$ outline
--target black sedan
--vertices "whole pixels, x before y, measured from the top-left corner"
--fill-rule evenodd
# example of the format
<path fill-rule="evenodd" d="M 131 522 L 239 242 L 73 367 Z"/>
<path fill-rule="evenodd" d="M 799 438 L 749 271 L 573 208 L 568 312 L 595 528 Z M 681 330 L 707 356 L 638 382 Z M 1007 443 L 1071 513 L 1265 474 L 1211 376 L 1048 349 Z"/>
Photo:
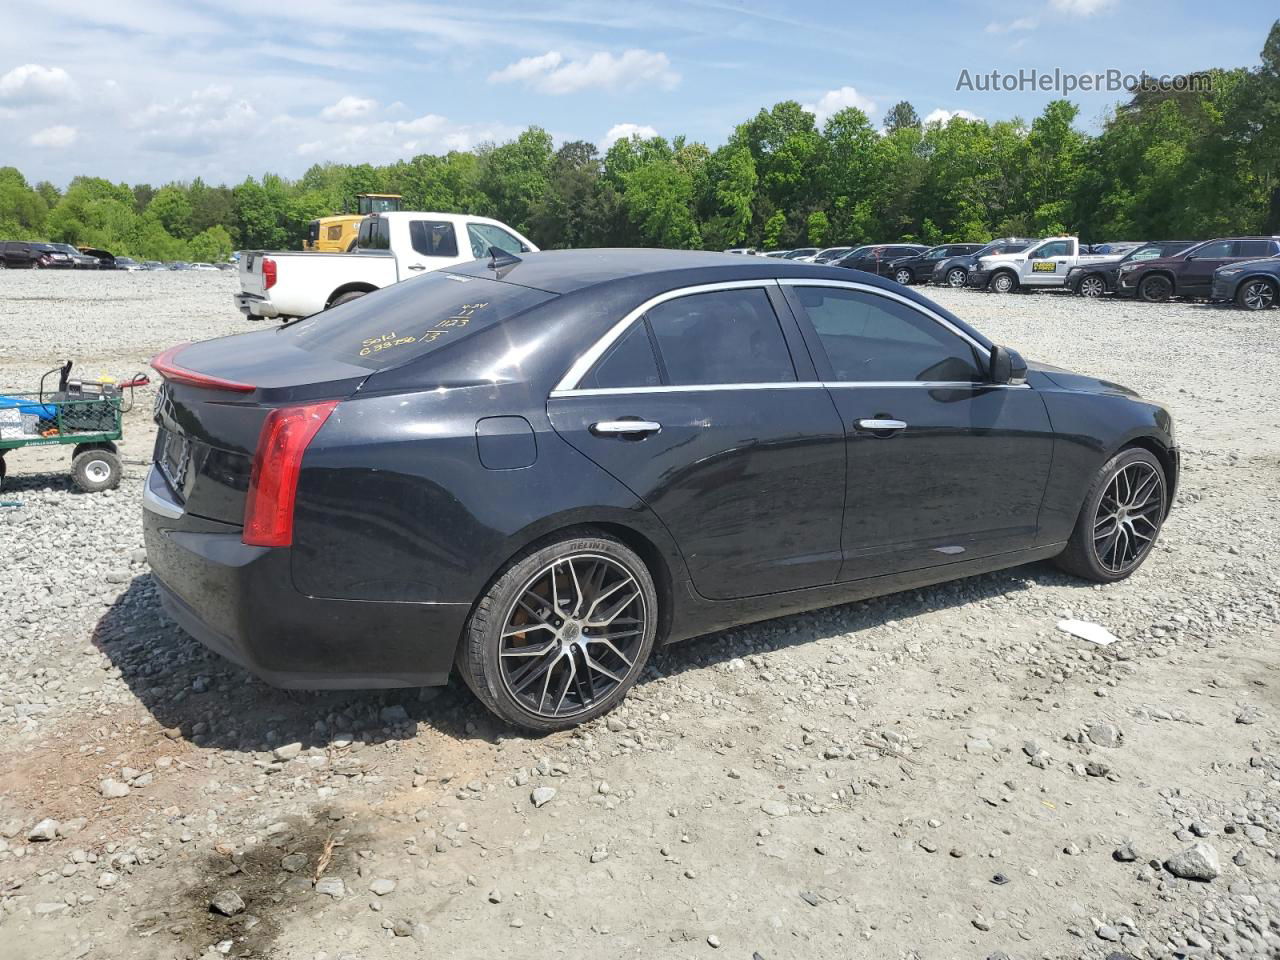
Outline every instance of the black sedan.
<path fill-rule="evenodd" d="M 1263 310 L 1280 304 L 1280 256 L 1226 265 L 1214 270 L 1210 299 L 1217 301 L 1233 301 L 1241 308 L 1249 310 Z"/>
<path fill-rule="evenodd" d="M 917 254 L 890 260 L 881 274 L 892 277 L 900 285 L 923 284 L 931 282 L 935 267 L 942 261 L 949 258 L 969 255 L 981 249 L 983 244 L 971 243 L 953 243 L 936 246 Z"/>
<path fill-rule="evenodd" d="M 1022 361 L 943 308 L 890 281 L 837 268 L 720 254 L 657 250 L 537 252 L 433 272 L 280 327 L 174 348 L 152 362 L 165 381 L 157 397 L 158 436 L 143 495 L 146 550 L 165 610 L 192 636 L 276 685 L 310 688 L 442 685 L 455 668 L 489 709 L 514 724 L 543 731 L 569 727 L 608 712 L 635 682 L 655 646 L 739 624 L 1051 558 L 1072 573 L 1103 584 L 1127 577 L 1148 557 L 1173 498 L 1180 463 L 1169 413 L 1114 383 Z"/>
<path fill-rule="evenodd" d="M 880 244 L 859 247 L 837 260 L 832 261 L 832 265 L 844 268 L 855 269 L 882 276 L 887 276 L 890 263 L 903 258 L 917 256 L 925 252 L 927 248 L 923 245 L 911 244 Z"/>

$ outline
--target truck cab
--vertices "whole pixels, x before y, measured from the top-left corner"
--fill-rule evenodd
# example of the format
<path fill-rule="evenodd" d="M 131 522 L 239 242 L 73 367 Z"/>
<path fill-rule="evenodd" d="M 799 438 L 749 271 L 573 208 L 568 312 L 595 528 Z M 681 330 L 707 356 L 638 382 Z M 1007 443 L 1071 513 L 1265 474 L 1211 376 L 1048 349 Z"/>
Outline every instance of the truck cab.
<path fill-rule="evenodd" d="M 359 220 L 352 248 L 346 253 L 244 251 L 239 261 L 241 291 L 233 296 L 237 308 L 249 319 L 304 317 L 422 273 L 489 256 L 491 248 L 517 255 L 539 249 L 531 241 L 506 224 L 488 218 L 454 213 L 397 211 L 371 214 Z"/>
<path fill-rule="evenodd" d="M 1021 287 L 1034 288 L 1062 288 L 1072 268 L 1086 263 L 1105 262 L 1120 258 L 1082 253 L 1078 238 L 1071 236 L 1057 236 L 1043 239 L 1032 244 L 1023 252 L 981 257 L 967 281 L 969 286 L 1001 293 L 1013 292 Z"/>

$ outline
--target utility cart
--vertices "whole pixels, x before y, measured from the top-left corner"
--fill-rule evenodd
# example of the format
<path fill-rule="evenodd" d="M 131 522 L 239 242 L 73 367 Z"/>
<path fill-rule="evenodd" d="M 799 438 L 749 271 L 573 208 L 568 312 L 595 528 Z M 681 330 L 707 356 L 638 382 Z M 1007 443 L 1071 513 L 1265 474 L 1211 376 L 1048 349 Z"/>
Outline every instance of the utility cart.
<path fill-rule="evenodd" d="M 36 392 L 0 392 L 0 485 L 6 473 L 5 454 L 17 448 L 59 444 L 72 445 L 72 477 L 78 487 L 88 493 L 117 487 L 122 470 L 116 442 L 122 438 L 122 415 L 132 408 L 134 388 L 150 383 L 147 375 L 139 374 L 123 381 L 84 381 L 71 378 L 72 361 L 68 360 L 41 376 Z M 49 388 L 49 378 L 57 374 L 57 389 Z"/>

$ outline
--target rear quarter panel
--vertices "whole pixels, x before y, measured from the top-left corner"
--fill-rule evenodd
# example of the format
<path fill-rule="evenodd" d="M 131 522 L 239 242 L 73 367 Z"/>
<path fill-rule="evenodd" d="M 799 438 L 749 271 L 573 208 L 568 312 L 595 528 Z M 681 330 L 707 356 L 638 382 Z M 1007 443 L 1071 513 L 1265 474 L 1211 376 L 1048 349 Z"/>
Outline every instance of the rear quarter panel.
<path fill-rule="evenodd" d="M 631 492 L 558 437 L 546 419 L 545 398 L 534 396 L 524 384 L 498 384 L 358 397 L 339 405 L 307 451 L 299 481 L 292 574 L 296 589 L 313 596 L 363 600 L 472 603 L 501 566 L 526 545 L 556 530 L 584 523 L 616 523 L 640 534 L 659 549 L 675 579 L 682 579 L 683 562 L 665 528 Z M 480 463 L 476 422 L 499 415 L 524 417 L 533 431 L 537 457 L 530 466 L 512 469 L 491 469 Z"/>

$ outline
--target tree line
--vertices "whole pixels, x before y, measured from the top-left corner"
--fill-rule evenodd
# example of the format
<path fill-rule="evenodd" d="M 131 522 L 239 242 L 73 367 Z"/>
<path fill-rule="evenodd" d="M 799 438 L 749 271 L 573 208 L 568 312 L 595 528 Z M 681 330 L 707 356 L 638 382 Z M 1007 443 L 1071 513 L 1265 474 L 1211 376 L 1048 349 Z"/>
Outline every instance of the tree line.
<path fill-rule="evenodd" d="M 194 182 L 131 186 L 82 175 L 61 190 L 46 182 L 31 184 L 13 167 L 0 167 L 0 239 L 45 239 L 101 248 L 141 258 L 213 260 L 239 248 L 299 248 L 310 219 L 345 211 L 361 191 L 401 193 L 407 209 L 473 213 L 505 220 L 545 248 L 627 246 L 721 249 L 749 245 L 768 249 L 903 240 L 931 243 L 1075 232 L 1085 241 L 1196 238 L 1239 233 L 1280 234 L 1280 26 L 1279 20 L 1270 29 L 1257 67 L 1203 70 L 1190 91 L 1140 91 L 1110 110 L 1097 136 L 1076 129 L 1077 106 L 1055 99 L 1033 121 L 953 118 L 924 125 L 910 103 L 896 104 L 878 130 L 858 108 L 843 109 L 820 123 L 796 101 L 783 101 L 745 121 L 716 150 L 681 136 L 620 139 L 602 154 L 591 142 L 573 141 L 556 148 L 548 132 L 532 126 L 511 141 L 442 155 L 425 154 L 381 166 L 328 163 L 314 165 L 297 181 L 270 174 L 232 186 Z"/>

